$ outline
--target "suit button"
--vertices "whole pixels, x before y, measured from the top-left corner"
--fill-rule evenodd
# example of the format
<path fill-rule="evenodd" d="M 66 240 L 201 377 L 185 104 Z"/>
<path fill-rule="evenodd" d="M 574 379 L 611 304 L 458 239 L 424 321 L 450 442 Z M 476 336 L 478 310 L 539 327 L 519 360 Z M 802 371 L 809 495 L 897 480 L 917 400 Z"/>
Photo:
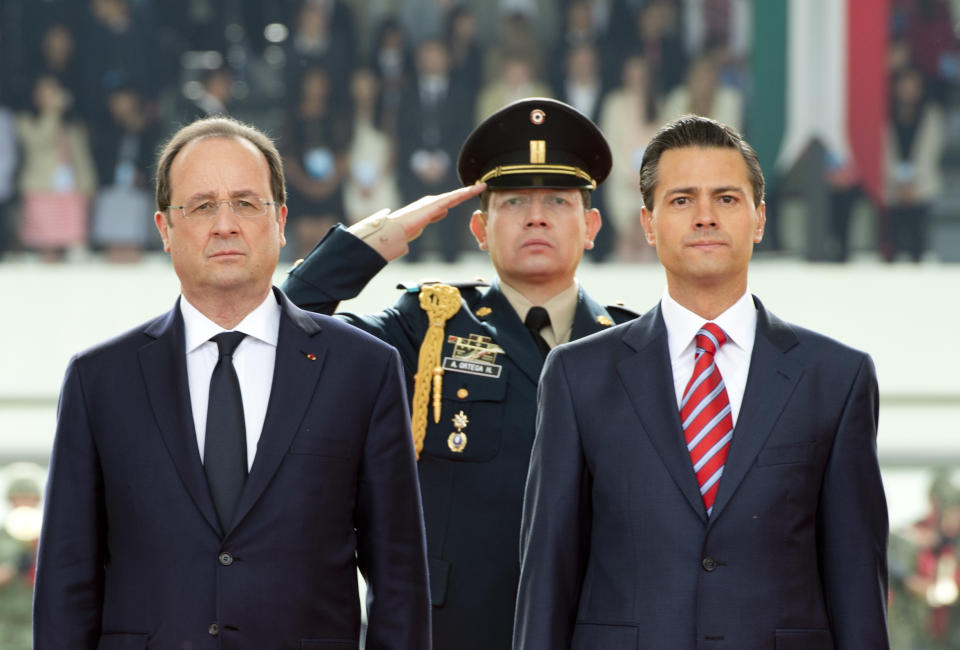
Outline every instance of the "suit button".
<path fill-rule="evenodd" d="M 718 563 L 713 557 L 707 557 L 702 560 L 702 565 L 705 571 L 712 572 L 718 567 Z"/>
<path fill-rule="evenodd" d="M 219 632 L 219 628 L 217 624 L 218 623 L 211 623 L 208 629 L 208 631 L 209 635 L 213 636 L 217 636 Z"/>
<path fill-rule="evenodd" d="M 224 566 L 228 566 L 232 564 L 234 560 L 233 556 L 229 552 L 224 552 L 219 555 L 218 559 L 220 563 Z"/>
<path fill-rule="evenodd" d="M 465 399 L 469 395 L 469 391 L 465 388 L 460 388 L 457 392 L 457 396 L 461 399 Z"/>

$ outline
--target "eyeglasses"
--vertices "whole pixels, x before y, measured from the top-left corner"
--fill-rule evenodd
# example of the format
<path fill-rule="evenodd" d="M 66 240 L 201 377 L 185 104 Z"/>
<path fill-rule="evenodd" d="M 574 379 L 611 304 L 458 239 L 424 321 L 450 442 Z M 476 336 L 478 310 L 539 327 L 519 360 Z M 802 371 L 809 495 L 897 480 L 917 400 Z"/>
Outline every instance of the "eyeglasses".
<path fill-rule="evenodd" d="M 204 220 L 213 218 L 219 211 L 222 204 L 228 204 L 233 214 L 239 218 L 246 218 L 250 219 L 262 217 L 267 213 L 268 206 L 278 204 L 274 201 L 268 201 L 259 197 L 246 197 L 220 201 L 204 200 L 184 205 L 174 206 L 169 206 L 168 210 L 180 210 L 184 218 L 188 220 Z"/>

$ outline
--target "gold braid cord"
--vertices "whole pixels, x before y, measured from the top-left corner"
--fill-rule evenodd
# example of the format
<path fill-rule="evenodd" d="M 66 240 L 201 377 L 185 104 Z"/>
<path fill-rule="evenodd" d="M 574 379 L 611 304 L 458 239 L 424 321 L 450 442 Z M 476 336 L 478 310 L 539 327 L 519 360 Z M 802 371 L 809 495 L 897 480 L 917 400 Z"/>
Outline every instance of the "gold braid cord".
<path fill-rule="evenodd" d="M 428 315 L 429 325 L 419 350 L 418 369 L 415 378 L 414 394 L 411 415 L 412 431 L 417 460 L 422 449 L 426 431 L 428 409 L 431 401 L 430 396 L 432 386 L 434 391 L 434 420 L 438 423 L 443 370 L 441 363 L 441 355 L 446 321 L 457 313 L 461 304 L 459 289 L 442 283 L 422 286 L 419 293 L 420 306 Z"/>

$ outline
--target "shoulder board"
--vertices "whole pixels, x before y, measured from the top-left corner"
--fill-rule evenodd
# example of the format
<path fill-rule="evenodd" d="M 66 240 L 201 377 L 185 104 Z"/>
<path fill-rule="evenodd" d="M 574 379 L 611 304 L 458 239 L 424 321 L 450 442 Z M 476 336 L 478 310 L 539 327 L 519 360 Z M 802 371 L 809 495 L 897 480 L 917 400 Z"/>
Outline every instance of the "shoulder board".
<path fill-rule="evenodd" d="M 618 304 L 616 305 L 606 305 L 605 308 L 616 323 L 622 323 L 632 320 L 641 316 L 641 314 Z"/>
<path fill-rule="evenodd" d="M 443 284 L 454 287 L 462 291 L 468 289 L 475 289 L 489 286 L 489 283 L 482 278 L 477 277 L 473 281 L 451 282 L 446 282 L 434 279 L 425 279 L 415 283 L 400 283 L 395 287 L 399 290 L 405 291 L 409 293 L 418 293 L 423 285 L 439 284 Z"/>

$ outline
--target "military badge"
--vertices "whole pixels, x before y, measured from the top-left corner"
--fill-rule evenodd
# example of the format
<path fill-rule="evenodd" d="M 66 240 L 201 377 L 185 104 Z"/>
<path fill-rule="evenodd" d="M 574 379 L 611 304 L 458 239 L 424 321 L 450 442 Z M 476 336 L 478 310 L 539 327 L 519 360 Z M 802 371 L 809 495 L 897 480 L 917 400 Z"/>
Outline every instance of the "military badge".
<path fill-rule="evenodd" d="M 603 326 L 611 326 L 613 323 L 609 317 L 605 315 L 598 315 L 596 318 L 597 323 Z"/>
<path fill-rule="evenodd" d="M 467 434 L 462 431 L 470 423 L 467 416 L 462 410 L 453 416 L 452 421 L 454 426 L 457 430 L 449 434 L 447 442 L 449 449 L 456 453 L 462 453 L 467 443 Z"/>
<path fill-rule="evenodd" d="M 498 354 L 503 354 L 504 350 L 494 343 L 491 338 L 471 333 L 467 338 L 449 335 L 446 342 L 454 344 L 452 355 L 443 359 L 442 365 L 444 370 L 458 372 L 491 378 L 499 378 L 502 371 L 502 365 L 495 364 Z"/>

